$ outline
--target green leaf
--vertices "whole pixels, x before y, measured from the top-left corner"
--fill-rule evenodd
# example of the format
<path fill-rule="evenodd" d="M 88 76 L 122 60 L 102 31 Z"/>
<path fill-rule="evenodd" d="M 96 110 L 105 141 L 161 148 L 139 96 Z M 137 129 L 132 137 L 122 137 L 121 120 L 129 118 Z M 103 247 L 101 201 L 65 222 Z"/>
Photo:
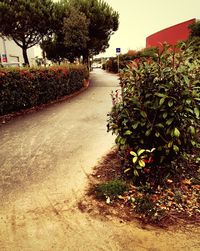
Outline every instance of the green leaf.
<path fill-rule="evenodd" d="M 163 114 L 163 115 L 164 120 L 167 116 L 169 114 L 166 112 L 164 113 Z"/>
<path fill-rule="evenodd" d="M 175 145 L 173 145 L 173 149 L 176 153 L 179 152 L 179 147 Z"/>
<path fill-rule="evenodd" d="M 136 123 L 132 125 L 132 128 L 135 129 L 138 127 L 139 123 L 140 122 L 136 122 Z"/>
<path fill-rule="evenodd" d="M 126 135 L 131 135 L 133 133 L 129 130 L 128 130 L 123 134 Z"/>
<path fill-rule="evenodd" d="M 185 110 L 188 112 L 192 113 L 193 115 L 193 110 L 191 108 L 187 108 L 186 106 Z"/>
<path fill-rule="evenodd" d="M 160 105 L 162 105 L 165 101 L 165 97 L 164 97 L 160 99 L 159 104 Z"/>
<path fill-rule="evenodd" d="M 147 118 L 147 115 L 145 111 L 141 111 L 140 113 L 142 117 Z"/>
<path fill-rule="evenodd" d="M 136 166 L 136 169 L 141 170 L 142 170 L 142 167 L 140 166 Z"/>
<path fill-rule="evenodd" d="M 132 161 L 135 165 L 136 161 L 137 163 L 138 157 L 133 157 Z"/>
<path fill-rule="evenodd" d="M 149 136 L 151 133 L 152 129 L 150 127 L 150 129 L 146 131 L 145 136 Z"/>
<path fill-rule="evenodd" d="M 183 76 L 184 80 L 187 85 L 189 84 L 189 78 L 187 76 Z"/>
<path fill-rule="evenodd" d="M 124 170 L 124 173 L 126 173 L 130 171 L 131 169 L 132 168 L 128 168 Z"/>
<path fill-rule="evenodd" d="M 145 162 L 143 160 L 139 160 L 139 162 L 138 162 L 141 167 L 145 167 Z"/>
<path fill-rule="evenodd" d="M 158 133 L 157 131 L 155 134 L 156 137 L 159 137 L 160 135 L 159 131 Z"/>
<path fill-rule="evenodd" d="M 137 152 L 138 157 L 139 156 L 146 151 L 144 150 L 146 149 L 139 149 Z"/>
<path fill-rule="evenodd" d="M 171 107 L 173 106 L 173 100 L 171 100 L 168 102 L 168 106 Z"/>
<path fill-rule="evenodd" d="M 124 145 L 126 141 L 125 139 L 121 137 L 120 141 L 118 142 L 122 145 Z"/>
<path fill-rule="evenodd" d="M 196 130 L 195 129 L 193 126 L 190 126 L 189 128 L 192 135 L 195 135 Z"/>
<path fill-rule="evenodd" d="M 137 157 L 137 153 L 133 151 L 130 151 L 130 154 L 136 157 Z"/>
<path fill-rule="evenodd" d="M 170 141 L 167 146 L 169 147 L 167 148 L 171 148 L 173 144 L 173 141 Z"/>
<path fill-rule="evenodd" d="M 194 112 L 197 118 L 199 118 L 199 114 L 200 114 L 199 110 L 196 106 L 194 109 Z"/>
<path fill-rule="evenodd" d="M 134 170 L 134 174 L 135 176 L 139 176 L 138 171 L 136 170 Z"/>
<path fill-rule="evenodd" d="M 192 100 L 191 99 L 187 99 L 186 102 L 189 106 L 190 105 Z"/>
<path fill-rule="evenodd" d="M 173 123 L 174 118 L 171 118 L 167 120 L 166 123 L 168 126 L 171 125 L 172 121 Z"/>
<path fill-rule="evenodd" d="M 164 125 L 160 123 L 158 124 L 155 125 L 155 126 L 160 128 L 164 128 Z"/>
<path fill-rule="evenodd" d="M 166 98 L 168 96 L 166 94 L 160 93 L 155 93 L 155 95 L 162 98 L 162 97 Z"/>
<path fill-rule="evenodd" d="M 174 136 L 177 138 L 181 137 L 180 136 L 180 132 L 175 126 L 174 131 Z"/>

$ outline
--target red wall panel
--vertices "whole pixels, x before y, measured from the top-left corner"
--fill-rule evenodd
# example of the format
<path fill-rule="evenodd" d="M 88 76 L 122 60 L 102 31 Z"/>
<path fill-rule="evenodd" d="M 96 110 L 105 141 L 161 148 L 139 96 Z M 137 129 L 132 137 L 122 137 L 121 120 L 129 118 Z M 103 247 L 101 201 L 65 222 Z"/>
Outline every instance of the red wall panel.
<path fill-rule="evenodd" d="M 146 38 L 146 47 L 150 47 L 155 46 L 160 48 L 162 43 L 166 42 L 171 45 L 173 45 L 177 43 L 179 41 L 187 40 L 189 36 L 190 32 L 188 26 L 196 21 L 196 19 L 192 19 L 187 21 L 186 21 L 173 26 L 167 28 L 155 33 L 151 35 Z"/>

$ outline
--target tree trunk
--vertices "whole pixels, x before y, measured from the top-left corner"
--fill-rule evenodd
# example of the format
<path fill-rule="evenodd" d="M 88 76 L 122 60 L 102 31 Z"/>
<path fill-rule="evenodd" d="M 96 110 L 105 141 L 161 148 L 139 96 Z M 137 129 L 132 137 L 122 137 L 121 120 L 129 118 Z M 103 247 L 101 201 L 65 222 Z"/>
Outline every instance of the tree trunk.
<path fill-rule="evenodd" d="M 83 62 L 87 67 L 90 72 L 90 61 L 89 54 L 87 53 L 83 55 Z"/>
<path fill-rule="evenodd" d="M 27 54 L 27 48 L 25 47 L 22 48 L 23 52 L 24 64 L 24 65 L 29 67 L 30 66 Z"/>

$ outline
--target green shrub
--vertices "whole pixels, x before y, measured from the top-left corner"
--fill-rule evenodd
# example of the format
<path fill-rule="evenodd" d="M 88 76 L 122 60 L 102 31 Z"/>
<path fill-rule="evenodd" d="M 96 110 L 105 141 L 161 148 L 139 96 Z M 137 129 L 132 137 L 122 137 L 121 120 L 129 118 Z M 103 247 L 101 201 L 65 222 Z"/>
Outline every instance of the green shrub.
<path fill-rule="evenodd" d="M 144 196 L 140 198 L 136 198 L 135 201 L 135 206 L 134 211 L 139 214 L 144 214 L 148 216 L 153 216 L 156 212 L 156 207 L 155 202 L 152 201 L 148 195 L 144 195 Z"/>
<path fill-rule="evenodd" d="M 146 48 L 140 51 L 134 52 L 134 54 L 132 54 L 126 53 L 128 54 L 119 55 L 119 70 L 121 70 L 125 68 L 127 68 L 127 66 L 132 64 L 134 62 L 149 60 L 157 60 L 157 56 L 158 50 L 157 48 L 152 47 L 150 48 Z M 105 63 L 107 64 L 103 65 L 103 69 L 105 70 L 105 69 L 109 71 L 109 72 L 118 73 L 118 61 L 117 57 L 112 57 Z"/>
<path fill-rule="evenodd" d="M 117 59 L 115 56 L 114 58 L 110 58 L 106 63 L 106 69 L 110 72 L 117 73 L 118 72 L 118 68 Z"/>
<path fill-rule="evenodd" d="M 183 44 L 181 48 L 177 47 L 173 50 L 168 46 L 165 45 L 163 51 L 157 54 L 157 60 L 148 59 L 145 61 L 135 62 L 135 65 L 131 68 L 124 69 L 121 73 L 121 98 L 117 91 L 113 96 L 113 108 L 109 115 L 108 124 L 108 129 L 117 135 L 116 141 L 124 161 L 126 170 L 129 169 L 133 174 L 136 167 L 133 161 L 133 156 L 129 153 L 132 151 L 136 152 L 141 149 L 146 149 L 150 150 L 155 148 L 151 163 L 146 162 L 141 165 L 139 174 L 147 175 L 152 165 L 168 165 L 169 172 L 171 167 L 170 163 L 182 153 L 189 153 L 197 144 L 197 133 L 200 127 L 199 111 L 200 107 L 200 60 L 195 56 L 191 47 Z"/>
<path fill-rule="evenodd" d="M 81 66 L 70 65 L 68 66 L 57 66 L 46 68 L 3 68 L 0 69 L 0 115 L 4 115 L 10 113 L 15 112 L 50 102 L 59 99 L 64 96 L 72 93 L 82 88 L 83 86 L 83 80 L 88 77 L 88 73 L 85 67 Z"/>
<path fill-rule="evenodd" d="M 127 186 L 125 182 L 124 181 L 115 179 L 102 184 L 97 185 L 96 190 L 97 197 L 102 198 L 106 197 L 108 196 L 112 198 L 113 197 L 117 197 L 115 196 L 121 195 L 127 190 Z"/>

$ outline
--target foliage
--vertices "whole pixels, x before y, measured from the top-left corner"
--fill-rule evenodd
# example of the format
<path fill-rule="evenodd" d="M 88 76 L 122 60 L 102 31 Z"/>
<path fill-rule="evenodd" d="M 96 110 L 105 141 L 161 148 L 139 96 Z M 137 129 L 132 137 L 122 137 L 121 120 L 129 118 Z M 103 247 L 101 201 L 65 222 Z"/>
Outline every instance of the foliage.
<path fill-rule="evenodd" d="M 133 174 L 136 176 L 139 176 L 140 173 L 148 173 L 150 170 L 150 164 L 154 162 L 153 155 L 154 150 L 155 152 L 155 148 L 154 148 L 150 150 L 146 149 L 140 149 L 136 152 L 132 151 L 130 151 L 130 155 L 134 156 L 132 158 L 133 166 L 131 169 L 130 167 L 124 170 L 124 173 L 128 172 L 133 170 Z"/>
<path fill-rule="evenodd" d="M 86 0 L 88 1 L 82 0 L 72 0 L 68 2 L 71 2 L 74 6 L 75 8 L 84 13 L 89 21 L 89 38 L 86 49 L 83 56 L 86 58 L 90 55 L 96 55 L 100 53 L 100 52 L 104 52 L 108 47 L 109 46 L 108 42 L 110 38 L 110 37 L 118 28 L 119 23 L 118 18 L 119 20 L 119 14 L 110 7 L 106 2 L 98 0 Z"/>
<path fill-rule="evenodd" d="M 200 21 L 198 21 L 194 23 L 189 26 L 191 32 L 190 33 L 190 37 L 200 37 Z"/>
<path fill-rule="evenodd" d="M 39 43 L 43 37 L 51 33 L 51 25 L 53 21 L 54 15 L 54 5 L 51 0 L 42 0 L 44 1 L 36 0 L 2 0 L 0 4 L 0 31 L 2 35 L 7 37 L 13 39 L 18 46 L 22 48 L 23 55 L 25 64 L 29 66 L 29 61 L 27 55 L 27 50 L 33 46 Z"/>
<path fill-rule="evenodd" d="M 155 148 L 153 165 L 165 165 L 169 173 L 172 167 L 170 163 L 181 154 L 190 152 L 197 144 L 197 132 L 200 127 L 199 119 L 200 99 L 200 74 L 199 70 L 200 62 L 199 58 L 194 55 L 191 44 L 182 44 L 181 47 L 170 48 L 169 46 L 165 45 L 162 52 L 158 52 L 156 61 L 149 59 L 143 61 L 137 62 L 131 67 L 126 68 L 121 74 L 121 98 L 117 93 L 113 97 L 113 108 L 109 115 L 108 125 L 108 129 L 117 135 L 116 141 L 125 163 L 125 168 L 134 169 L 130 152 L 132 151 L 136 152 L 140 149 L 150 149 Z M 139 181 L 142 178 L 138 177 Z"/>
<path fill-rule="evenodd" d="M 145 196 L 137 198 L 135 201 L 135 206 L 134 211 L 139 214 L 144 214 L 146 216 L 153 216 L 156 212 L 155 206 L 155 202 L 152 202 L 152 201 L 148 195 L 145 195 Z"/>
<path fill-rule="evenodd" d="M 64 44 L 67 52 L 67 57 L 72 63 L 76 57 L 80 57 L 82 53 L 83 50 L 86 49 L 88 40 L 89 40 L 88 33 L 88 28 L 89 22 L 86 17 L 85 14 L 71 7 L 69 11 L 68 17 L 64 18 L 63 33 L 64 31 Z"/>
<path fill-rule="evenodd" d="M 117 59 L 116 57 L 112 57 L 106 62 L 105 69 L 108 70 L 110 72 L 117 73 L 118 72 L 118 68 Z"/>
<path fill-rule="evenodd" d="M 119 55 L 119 69 L 123 69 L 130 65 L 131 65 L 135 62 L 141 61 L 145 61 L 145 60 L 150 58 L 150 59 L 155 61 L 157 60 L 157 56 L 158 50 L 157 48 L 152 47 L 150 48 L 144 48 L 144 49 L 139 51 L 135 51 L 129 50 L 128 53 L 121 55 Z M 117 57 L 111 57 L 106 63 L 104 68 L 110 72 L 112 72 L 117 73 L 118 71 Z"/>
<path fill-rule="evenodd" d="M 125 182 L 121 180 L 115 179 L 116 180 L 112 180 L 105 183 L 100 184 L 96 186 L 96 191 L 97 197 L 103 198 L 105 197 L 109 197 L 113 198 L 119 195 L 121 195 L 127 190 L 127 186 Z"/>
<path fill-rule="evenodd" d="M 64 0 L 57 4 L 59 9 L 58 14 L 57 22 L 59 23 L 59 28 L 54 29 L 54 34 L 51 39 L 48 39 L 45 46 L 42 42 L 42 47 L 45 51 L 47 53 L 47 57 L 51 58 L 51 59 L 60 57 L 62 59 L 66 58 L 72 61 L 73 59 L 82 55 L 84 62 L 88 63 L 88 56 L 96 55 L 108 48 L 108 42 L 110 38 L 114 31 L 118 30 L 118 13 L 113 10 L 108 4 L 102 1 L 98 0 L 91 0 L 87 1 L 83 0 Z"/>
<path fill-rule="evenodd" d="M 2 68 L 0 70 L 0 115 L 4 115 L 10 113 L 15 112 L 50 102 L 59 99 L 64 96 L 75 92 L 83 87 L 83 80 L 88 77 L 88 72 L 84 66 L 78 66 L 70 65 L 68 66 L 63 66 L 57 67 L 57 66 L 46 68 L 14 68 L 16 69 Z"/>

